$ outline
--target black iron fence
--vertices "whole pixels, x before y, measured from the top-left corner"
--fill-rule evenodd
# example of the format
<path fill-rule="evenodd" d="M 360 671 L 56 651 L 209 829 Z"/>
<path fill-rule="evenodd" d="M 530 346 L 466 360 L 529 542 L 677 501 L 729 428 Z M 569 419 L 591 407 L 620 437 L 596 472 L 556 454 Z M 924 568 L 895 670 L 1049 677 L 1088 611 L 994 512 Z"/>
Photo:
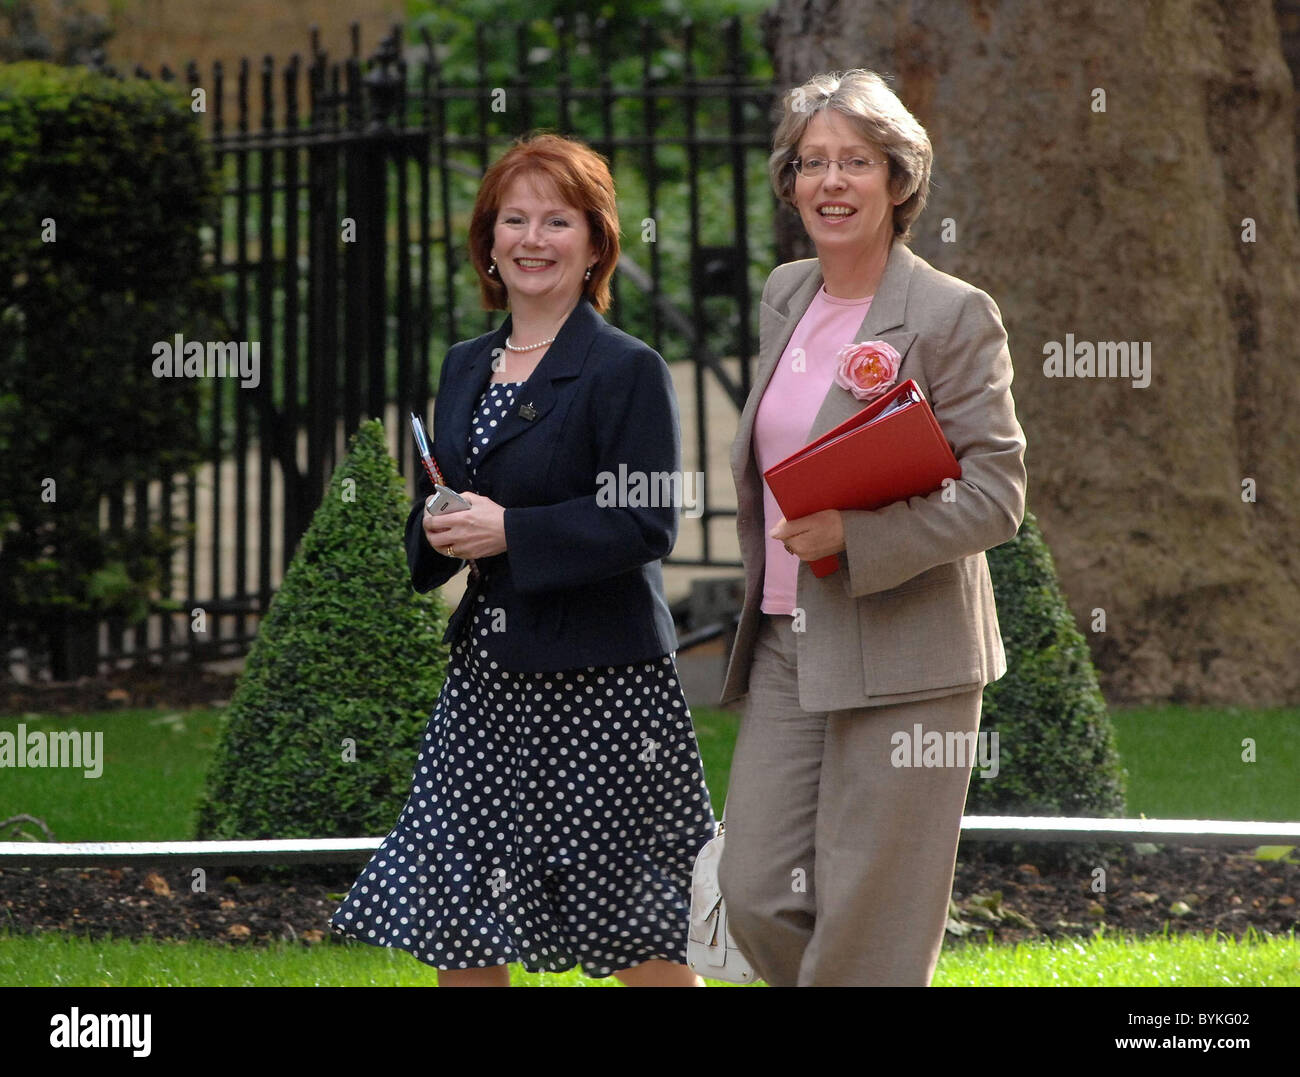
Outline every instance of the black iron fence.
<path fill-rule="evenodd" d="M 611 161 L 625 234 L 609 320 L 649 341 L 674 365 L 684 414 L 684 450 L 691 469 L 715 475 L 748 386 L 756 289 L 773 262 L 773 200 L 766 178 L 773 86 L 750 28 L 734 19 L 718 26 L 640 24 L 632 38 L 604 23 L 479 26 L 467 42 L 406 41 L 398 25 L 366 61 L 354 23 L 351 56 L 333 61 L 312 37 L 310 62 L 241 61 L 233 74 L 216 62 L 207 80 L 192 62 L 183 75 L 203 119 L 226 190 L 209 242 L 211 265 L 225 283 L 230 337 L 259 347 L 260 377 L 255 387 L 217 378 L 201 433 L 207 462 L 194 479 L 164 480 L 106 499 L 104 526 L 130 529 L 156 510 L 189 521 L 191 536 L 166 577 L 164 596 L 180 602 L 182 614 L 157 612 L 143 625 L 108 624 L 99 645 L 99 660 L 233 657 L 244 652 L 351 433 L 365 416 L 384 417 L 392 450 L 409 482 L 413 459 L 398 416 L 427 410 L 441 357 L 451 342 L 489 330 L 501 315 L 483 313 L 464 245 L 469 214 L 481 172 L 515 137 L 540 128 L 582 137 Z M 698 514 L 684 520 L 672 564 L 734 565 L 734 497 L 729 483 L 705 482 Z M 165 66 L 156 77 L 177 80 Z"/>

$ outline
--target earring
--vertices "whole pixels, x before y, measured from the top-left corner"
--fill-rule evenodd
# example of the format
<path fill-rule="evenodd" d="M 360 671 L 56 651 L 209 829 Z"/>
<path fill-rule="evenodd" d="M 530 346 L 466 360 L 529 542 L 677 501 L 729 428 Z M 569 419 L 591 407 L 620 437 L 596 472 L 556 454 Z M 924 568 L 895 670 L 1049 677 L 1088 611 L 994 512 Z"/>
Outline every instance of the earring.
<path fill-rule="evenodd" d="M 590 264 L 587 268 L 584 279 L 590 282 L 591 276 L 592 267 Z"/>
<path fill-rule="evenodd" d="M 488 268 L 488 275 L 495 275 L 497 272 L 497 264 L 495 259 L 493 256 L 491 263 Z"/>

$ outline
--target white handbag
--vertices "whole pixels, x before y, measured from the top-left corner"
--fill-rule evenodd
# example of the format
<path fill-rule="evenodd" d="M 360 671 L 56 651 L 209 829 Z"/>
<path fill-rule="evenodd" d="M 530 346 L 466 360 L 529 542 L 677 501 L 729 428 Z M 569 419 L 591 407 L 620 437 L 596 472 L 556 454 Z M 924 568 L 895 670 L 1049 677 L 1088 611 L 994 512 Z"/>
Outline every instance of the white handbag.
<path fill-rule="evenodd" d="M 694 971 L 705 978 L 741 984 L 754 982 L 759 978 L 728 931 L 726 907 L 718 881 L 718 868 L 724 847 L 725 809 L 724 816 L 718 827 L 716 836 L 705 844 L 697 856 L 693 871 L 690 916 L 687 951 L 687 964 Z"/>

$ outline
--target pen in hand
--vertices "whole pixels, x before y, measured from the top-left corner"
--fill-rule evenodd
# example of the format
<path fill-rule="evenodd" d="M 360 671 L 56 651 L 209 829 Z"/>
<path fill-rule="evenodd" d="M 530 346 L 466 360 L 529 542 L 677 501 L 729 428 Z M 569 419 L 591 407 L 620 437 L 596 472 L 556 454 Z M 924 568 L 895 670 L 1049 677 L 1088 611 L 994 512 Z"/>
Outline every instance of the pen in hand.
<path fill-rule="evenodd" d="M 431 452 L 426 432 L 422 421 L 416 413 L 412 412 L 409 417 L 418 452 L 428 477 L 435 488 L 444 485 L 443 477 Z M 466 558 L 471 574 L 475 578 L 479 578 L 479 569 L 474 559 Z"/>

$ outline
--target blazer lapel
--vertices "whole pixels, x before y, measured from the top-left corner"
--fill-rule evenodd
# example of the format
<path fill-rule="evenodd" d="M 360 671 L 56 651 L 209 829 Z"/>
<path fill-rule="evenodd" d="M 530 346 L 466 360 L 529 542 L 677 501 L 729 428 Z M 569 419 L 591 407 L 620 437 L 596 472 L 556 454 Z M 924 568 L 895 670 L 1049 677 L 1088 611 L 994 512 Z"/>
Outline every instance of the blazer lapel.
<path fill-rule="evenodd" d="M 903 368 L 910 347 L 916 336 L 916 332 L 902 329 L 905 318 L 907 293 L 915 257 L 905 244 L 895 241 L 892 246 L 883 275 L 864 319 L 853 341 L 881 340 L 893 346 L 900 355 L 899 381 L 907 380 Z M 862 410 L 867 405 L 847 390 L 832 382 L 805 440 L 811 441 Z M 821 273 L 817 270 L 818 288 L 821 283 Z"/>
<path fill-rule="evenodd" d="M 449 486 L 456 490 L 473 489 L 466 461 L 469 443 L 469 433 L 477 403 L 491 376 L 494 349 L 503 348 L 510 331 L 510 320 L 508 316 L 506 321 L 489 337 L 469 359 L 464 376 L 454 385 L 446 388 L 442 398 L 436 399 L 434 417 L 438 432 L 445 434 L 444 443 L 453 454 L 453 459 L 439 459 L 438 463 Z"/>
<path fill-rule="evenodd" d="M 758 509 L 761 485 L 755 469 L 752 442 L 755 415 L 762 396 L 797 325 L 824 282 L 819 261 L 810 258 L 802 268 L 802 277 L 793 281 L 787 298 L 774 297 L 774 304 L 760 303 L 760 340 L 764 342 L 755 379 L 740 418 L 731 452 L 731 465 L 738 495 L 738 512 L 751 517 Z M 901 354 L 899 379 L 904 380 L 903 364 L 917 333 L 904 329 L 908 287 L 916 258 L 905 244 L 896 240 L 892 245 L 883 275 L 866 315 L 853 340 L 858 341 L 879 339 L 891 344 Z M 866 405 L 832 381 L 807 436 L 808 442 L 860 411 Z"/>
<path fill-rule="evenodd" d="M 493 452 L 528 430 L 535 428 L 555 406 L 557 393 L 554 383 L 562 379 L 575 377 L 580 373 L 597 332 L 604 320 L 587 299 L 582 297 L 562 326 L 555 339 L 529 378 L 517 390 L 514 404 L 499 425 L 479 458 L 479 468 Z M 509 331 L 507 321 L 501 343 L 492 345 L 502 347 Z M 492 352 L 488 349 L 489 378 Z M 475 408 L 478 397 L 477 393 L 470 411 Z"/>
<path fill-rule="evenodd" d="M 807 263 L 802 281 L 796 284 L 788 299 L 774 306 L 760 302 L 760 340 L 766 343 L 760 351 L 759 362 L 754 381 L 739 420 L 731 454 L 732 473 L 739 481 L 750 457 L 753 426 L 759 402 L 800 319 L 823 283 L 819 263 L 813 258 Z"/>

